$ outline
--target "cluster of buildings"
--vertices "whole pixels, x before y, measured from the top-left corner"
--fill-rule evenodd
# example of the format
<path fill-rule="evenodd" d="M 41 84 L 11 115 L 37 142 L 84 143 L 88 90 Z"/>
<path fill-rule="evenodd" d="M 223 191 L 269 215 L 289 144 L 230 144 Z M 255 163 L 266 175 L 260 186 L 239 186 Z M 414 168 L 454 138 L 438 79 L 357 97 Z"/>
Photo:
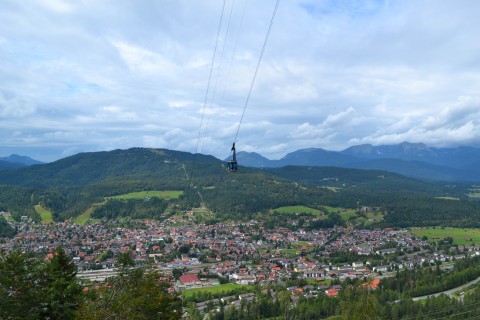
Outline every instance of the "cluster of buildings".
<path fill-rule="evenodd" d="M 80 271 L 87 270 L 112 270 L 115 266 L 115 258 L 119 252 L 130 251 L 136 263 L 141 264 L 149 260 L 166 273 L 170 273 L 175 269 L 181 269 L 183 274 L 176 283 L 178 289 L 217 285 L 219 279 L 240 284 L 251 284 L 284 283 L 289 279 L 304 279 L 318 282 L 318 287 L 324 280 L 381 277 L 390 271 L 406 268 L 413 268 L 421 264 L 443 262 L 460 259 L 467 254 L 480 254 L 480 246 L 464 247 L 455 255 L 429 250 L 429 244 L 405 230 L 382 229 L 368 230 L 339 227 L 317 230 L 278 228 L 268 229 L 259 221 L 220 223 L 208 225 L 193 221 L 189 215 L 181 216 L 176 215 L 164 221 L 149 220 L 121 222 L 117 221 L 103 222 L 81 226 L 70 222 L 46 224 L 35 224 L 28 222 L 14 223 L 19 233 L 13 238 L 0 238 L 0 250 L 12 250 L 17 249 L 45 255 L 60 246 L 70 255 Z M 329 259 L 340 254 L 347 254 L 357 258 L 343 263 L 334 263 Z M 369 264 L 370 258 L 381 263 Z"/>

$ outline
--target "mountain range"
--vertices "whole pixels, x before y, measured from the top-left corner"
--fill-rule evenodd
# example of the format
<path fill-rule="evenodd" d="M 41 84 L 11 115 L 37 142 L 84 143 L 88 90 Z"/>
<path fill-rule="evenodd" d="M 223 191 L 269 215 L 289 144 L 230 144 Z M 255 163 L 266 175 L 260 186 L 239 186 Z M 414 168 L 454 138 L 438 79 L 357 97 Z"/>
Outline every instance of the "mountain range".
<path fill-rule="evenodd" d="M 382 170 L 401 174 L 410 177 L 427 181 L 456 182 L 480 182 L 480 148 L 469 147 L 439 148 L 430 147 L 422 143 L 411 143 L 405 142 L 400 144 L 375 146 L 369 144 L 354 146 L 341 151 L 330 151 L 319 148 L 312 148 L 302 149 L 289 153 L 279 160 L 271 160 L 255 152 L 237 152 L 238 163 L 245 166 L 260 168 L 277 168 L 289 165 L 302 166 L 328 166 L 372 170 Z"/>
<path fill-rule="evenodd" d="M 38 204 L 51 211 L 55 221 L 73 218 L 95 209 L 96 204 L 104 202 L 106 197 L 147 190 L 180 190 L 183 194 L 179 199 L 168 204 L 177 210 L 184 210 L 204 206 L 215 213 L 215 219 L 249 219 L 283 206 L 302 205 L 313 208 L 324 205 L 333 207 L 356 208 L 360 205 L 379 208 L 385 213 L 382 225 L 399 226 L 443 225 L 448 226 L 480 226 L 480 202 L 470 197 L 471 185 L 431 183 L 380 170 L 365 170 L 348 168 L 292 165 L 275 168 L 255 168 L 240 166 L 237 173 L 228 173 L 224 162 L 212 156 L 162 149 L 131 148 L 126 150 L 81 153 L 49 163 L 26 166 L 15 169 L 0 171 L 0 211 L 10 211 L 16 220 L 27 215 L 39 221 L 39 214 L 33 209 Z M 155 204 L 141 203 L 141 207 L 151 205 L 147 212 L 155 212 Z M 315 148 L 307 152 L 297 154 L 315 155 Z M 128 212 L 129 203 L 123 203 L 123 211 Z M 331 152 L 336 158 L 348 156 Z"/>
<path fill-rule="evenodd" d="M 374 146 L 368 144 L 353 146 L 341 151 L 330 151 L 319 148 L 310 148 L 302 149 L 289 153 L 279 160 L 271 160 L 255 152 L 237 152 L 237 158 L 239 165 L 248 167 L 261 168 L 279 168 L 287 166 L 325 167 L 332 167 L 387 171 L 400 174 L 408 177 L 430 182 L 464 182 L 473 183 L 480 182 L 480 148 L 469 147 L 441 148 L 430 147 L 422 143 L 414 143 L 404 142 L 399 144 Z M 0 157 L 0 170 L 8 170 L 44 163 L 26 156 L 22 156 L 13 154 L 7 157 Z"/>

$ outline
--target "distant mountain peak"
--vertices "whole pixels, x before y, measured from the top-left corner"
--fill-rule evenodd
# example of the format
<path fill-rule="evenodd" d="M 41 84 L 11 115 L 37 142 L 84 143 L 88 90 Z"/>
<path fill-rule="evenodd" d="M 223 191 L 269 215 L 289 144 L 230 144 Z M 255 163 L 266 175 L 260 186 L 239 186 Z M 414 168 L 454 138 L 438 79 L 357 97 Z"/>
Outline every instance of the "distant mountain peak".
<path fill-rule="evenodd" d="M 45 163 L 31 158 L 27 156 L 23 156 L 16 154 L 11 154 L 10 156 L 6 157 L 0 157 L 0 160 L 13 163 L 17 163 L 29 166 L 32 165 L 37 164 L 41 164 Z"/>
<path fill-rule="evenodd" d="M 269 158 L 264 157 L 258 153 L 254 152 L 249 152 L 241 151 L 236 154 L 237 156 L 237 160 L 238 160 L 240 164 L 255 167 L 265 167 L 269 166 L 268 163 L 269 163 L 273 160 L 267 159 Z M 227 160 L 229 159 L 225 159 L 225 161 Z"/>
<path fill-rule="evenodd" d="M 290 165 L 301 166 L 329 166 L 349 168 L 385 170 L 402 174 L 408 176 L 427 180 L 448 181 L 480 181 L 480 170 L 477 165 L 480 161 L 480 148 L 467 147 L 449 148 L 440 148 L 430 147 L 423 143 L 402 142 L 398 144 L 374 146 L 370 144 L 357 145 L 338 152 L 325 150 L 320 148 L 309 148 L 301 149 L 289 153 L 279 160 L 269 160 L 257 154 L 254 159 L 251 155 L 238 160 L 241 165 L 255 167 L 281 167 Z"/>

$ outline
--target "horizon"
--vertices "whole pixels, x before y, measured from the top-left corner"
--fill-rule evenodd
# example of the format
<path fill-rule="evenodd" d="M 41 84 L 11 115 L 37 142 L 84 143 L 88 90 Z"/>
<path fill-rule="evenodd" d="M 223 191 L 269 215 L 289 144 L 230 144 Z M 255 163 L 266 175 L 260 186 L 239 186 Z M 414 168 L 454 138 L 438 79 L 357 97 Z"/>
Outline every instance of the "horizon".
<path fill-rule="evenodd" d="M 234 141 L 239 151 L 256 152 L 276 159 L 296 150 L 313 147 L 336 151 L 363 144 L 381 145 L 422 142 L 432 147 L 480 146 L 480 97 L 477 90 L 480 79 L 480 46 L 476 40 L 480 30 L 480 21 L 476 15 L 480 8 L 480 2 L 446 0 L 433 5 L 430 0 L 292 1 L 281 2 L 268 34 L 276 0 L 251 3 L 247 0 L 214 1 L 155 3 L 118 2 L 114 1 L 73 3 L 65 0 L 53 0 L 29 3 L 7 0 L 0 4 L 0 58 L 3 63 L 0 76 L 0 150 L 2 154 L 18 154 L 49 162 L 82 152 L 103 151 L 135 147 L 160 148 L 212 155 L 220 159 L 227 157 Z"/>
<path fill-rule="evenodd" d="M 343 151 L 349 148 L 367 145 L 370 145 L 374 147 L 389 146 L 394 146 L 406 144 L 420 144 L 424 145 L 429 148 L 443 149 L 431 146 L 422 142 L 417 142 L 413 143 L 408 141 L 404 141 L 397 144 L 389 144 L 379 145 L 365 144 L 353 145 L 346 148 L 341 149 L 337 150 L 327 149 L 319 147 L 309 147 L 292 150 L 284 154 L 280 157 L 273 158 L 259 152 L 253 151 L 237 151 L 237 154 L 246 153 L 256 153 L 265 158 L 269 160 L 279 160 L 291 153 L 303 150 L 312 149 L 321 149 L 326 151 L 339 152 Z M 12 156 L 28 157 L 33 160 L 40 161 L 45 163 L 49 163 L 82 153 L 109 152 L 116 150 L 126 150 L 134 148 L 143 148 L 150 149 L 151 147 L 132 146 L 128 148 L 120 148 L 109 150 L 83 151 L 78 153 L 55 159 L 48 161 L 43 160 L 32 156 L 27 154 L 9 153 L 11 154 L 0 153 L 0 158 L 4 158 Z M 166 149 L 174 151 L 190 153 L 193 154 L 192 152 L 183 150 L 177 150 L 169 148 L 160 147 L 152 148 L 153 149 Z M 480 147 L 461 145 L 454 147 L 445 147 L 448 148 L 461 148 L 465 147 L 478 149 Z M 227 157 L 221 158 L 216 156 L 212 154 L 207 154 L 200 152 L 198 153 L 201 154 L 214 157 L 222 161 Z"/>

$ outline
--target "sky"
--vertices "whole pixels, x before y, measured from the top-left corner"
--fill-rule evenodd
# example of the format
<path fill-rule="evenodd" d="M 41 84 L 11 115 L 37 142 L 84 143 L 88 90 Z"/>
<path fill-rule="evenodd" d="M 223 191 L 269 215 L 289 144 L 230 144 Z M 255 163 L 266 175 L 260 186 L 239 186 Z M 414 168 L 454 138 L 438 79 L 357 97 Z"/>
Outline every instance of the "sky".
<path fill-rule="evenodd" d="M 0 147 L 0 157 L 15 153 L 48 162 L 79 153 L 139 147 L 161 148 L 214 155 L 221 159 L 228 157 L 232 143 L 236 141 L 237 151 L 257 152 L 271 159 L 277 159 L 292 151 L 312 147 L 338 151 L 359 144 L 385 145 L 405 142 L 422 142 L 433 147 L 480 146 L 480 18 L 480 0 L 280 0 L 267 42 L 266 37 L 277 0 L 82 0 L 74 1 L 52 0 L 2 0 L 0 4 Z"/>

